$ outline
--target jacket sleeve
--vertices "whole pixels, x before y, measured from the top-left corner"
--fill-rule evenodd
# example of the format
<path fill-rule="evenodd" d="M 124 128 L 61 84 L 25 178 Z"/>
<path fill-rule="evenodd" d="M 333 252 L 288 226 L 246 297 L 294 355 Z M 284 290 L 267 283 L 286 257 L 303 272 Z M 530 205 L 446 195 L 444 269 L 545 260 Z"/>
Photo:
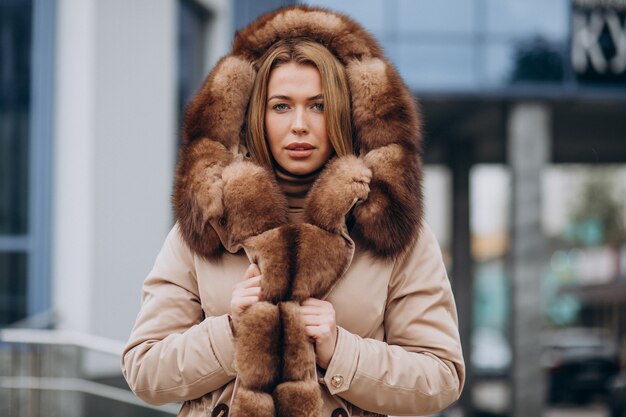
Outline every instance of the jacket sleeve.
<path fill-rule="evenodd" d="M 460 342 L 456 309 L 449 281 L 443 263 L 439 246 L 431 230 L 425 224 L 419 240 L 411 252 L 397 262 L 392 273 L 384 318 L 385 341 L 365 339 L 340 328 L 334 355 L 324 376 L 324 381 L 332 394 L 337 395 L 362 409 L 381 414 L 404 415 L 418 415 L 435 413 L 458 399 L 464 382 L 464 364 Z"/>
<path fill-rule="evenodd" d="M 182 241 L 176 225 L 169 234 L 151 272 L 143 283 L 142 305 L 122 358 L 122 371 L 130 387 L 137 396 L 149 403 L 158 405 L 171 402 L 179 402 L 196 398 L 219 388 L 233 379 L 236 373 L 233 367 L 234 341 L 227 316 L 205 317 L 200 303 L 192 253 Z"/>

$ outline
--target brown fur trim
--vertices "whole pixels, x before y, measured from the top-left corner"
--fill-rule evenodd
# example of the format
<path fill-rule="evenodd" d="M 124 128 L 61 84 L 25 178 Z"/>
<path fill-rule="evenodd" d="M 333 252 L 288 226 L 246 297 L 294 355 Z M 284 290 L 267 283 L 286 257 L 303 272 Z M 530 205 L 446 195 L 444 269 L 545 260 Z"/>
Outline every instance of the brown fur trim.
<path fill-rule="evenodd" d="M 309 379 L 316 379 L 315 370 L 316 369 L 314 348 L 304 331 L 304 324 L 300 315 L 300 305 L 295 302 L 283 302 L 279 304 L 280 314 L 283 332 L 283 353 L 282 357 L 283 363 L 281 381 L 299 381 Z"/>
<path fill-rule="evenodd" d="M 356 129 L 356 134 L 359 139 L 358 146 L 362 154 L 382 146 L 395 143 L 402 144 L 410 153 L 419 153 L 421 149 L 421 137 L 420 124 L 415 101 L 389 63 L 377 58 L 351 61 L 346 68 L 352 96 L 352 109 L 353 123 Z"/>
<path fill-rule="evenodd" d="M 354 213 L 356 224 L 355 233 L 358 239 L 365 244 L 366 248 L 384 257 L 395 257 L 401 254 L 417 240 L 423 214 L 421 180 L 421 163 L 417 156 L 408 152 L 399 145 L 389 145 L 366 154 L 365 163 L 372 171 L 372 178 L 369 197 L 365 202 L 355 208 Z"/>
<path fill-rule="evenodd" d="M 305 381 L 289 382 L 284 382 L 278 385 L 273 394 L 275 399 L 277 410 L 277 416 L 282 417 L 321 417 L 323 403 L 318 382 L 313 379 Z"/>
<path fill-rule="evenodd" d="M 232 417 L 276 417 L 276 412 L 273 396 L 267 393 L 249 390 L 244 387 L 238 387 L 237 392 L 233 400 L 229 415 Z"/>
<path fill-rule="evenodd" d="M 226 148 L 231 149 L 239 143 L 239 135 L 243 125 L 246 110 L 256 73 L 249 62 L 236 57 L 229 56 L 220 60 L 205 82 L 201 89 L 189 105 L 184 118 L 183 135 L 186 141 L 192 141 L 202 137 L 209 137 L 223 144 Z"/>
<path fill-rule="evenodd" d="M 305 206 L 305 214 L 307 222 L 318 226 L 333 233 L 339 233 L 344 225 L 346 216 L 356 200 L 365 200 L 369 192 L 369 184 L 372 173 L 358 158 L 352 155 L 338 157 L 329 162 L 307 195 Z"/>
<path fill-rule="evenodd" d="M 416 105 L 408 90 L 390 65 L 379 59 L 352 61 L 346 68 L 352 93 L 353 121 L 360 141 L 358 145 L 360 152 L 365 155 L 365 163 L 372 171 L 371 191 L 367 201 L 355 209 L 355 217 L 357 224 L 357 235 L 366 247 L 382 257 L 394 257 L 399 255 L 417 239 L 421 224 L 422 212 L 421 169 L 420 157 L 422 144 L 421 128 Z"/>
<path fill-rule="evenodd" d="M 176 175 L 173 199 L 175 213 L 182 236 L 192 250 L 207 258 L 213 258 L 221 253 L 221 243 L 219 237 L 209 223 L 209 220 L 221 217 L 223 213 L 221 172 L 224 166 L 232 159 L 232 155 L 219 143 L 205 138 L 185 144 L 181 149 Z"/>
<path fill-rule="evenodd" d="M 273 173 L 253 163 L 244 161 L 231 163 L 222 171 L 222 179 L 224 183 L 224 213 L 222 221 L 226 225 L 231 246 L 242 243 L 249 237 L 261 234 L 265 231 L 287 223 L 287 207 L 286 200 L 275 180 Z"/>
<path fill-rule="evenodd" d="M 406 163 L 397 178 L 377 178 L 378 173 L 385 172 L 370 162 L 372 191 L 364 205 L 354 211 L 363 245 L 382 257 L 398 256 L 417 236 L 422 216 L 420 182 L 421 131 L 417 108 L 412 96 L 391 65 L 384 58 L 376 41 L 355 22 L 346 16 L 321 8 L 302 6 L 291 6 L 265 15 L 238 33 L 233 44 L 233 55 L 220 61 L 187 111 L 185 126 L 185 136 L 188 141 L 203 135 L 219 142 L 229 149 L 235 149 L 243 123 L 243 118 L 254 76 L 253 61 L 262 55 L 268 47 L 278 39 L 306 37 L 324 44 L 345 63 L 352 97 L 352 117 L 355 128 L 355 146 L 361 157 L 388 145 L 399 144 L 404 154 L 396 159 L 396 163 Z M 183 235 L 189 246 L 206 256 L 214 256 L 220 249 L 216 236 L 204 220 L 209 210 L 202 208 L 193 196 L 177 190 L 176 205 L 182 207 L 177 213 L 177 219 L 188 226 Z M 314 188 L 316 195 L 309 204 L 309 221 L 334 233 L 342 226 L 345 197 L 337 203 L 336 197 L 342 195 L 328 186 Z M 236 216 L 238 220 L 247 223 L 240 226 L 227 225 L 228 245 L 283 223 L 283 218 L 275 223 L 262 221 L 254 228 L 249 216 Z M 190 168 L 195 162 L 181 158 L 179 176 L 195 176 Z M 256 191 L 253 185 L 246 195 L 258 202 L 266 200 L 265 187 Z M 327 179 L 326 183 L 341 186 L 343 171 L 338 169 L 337 177 Z M 246 212 L 255 217 L 264 217 L 266 211 L 260 207 L 254 212 L 251 207 Z M 225 215 L 234 220 L 229 204 L 225 204 Z M 270 193 L 273 208 L 278 207 L 274 194 Z M 201 176 L 189 181 L 196 182 L 205 181 Z M 331 176 L 324 172 L 320 179 Z M 188 230 L 196 224 L 196 231 Z M 200 156 L 189 154 L 190 159 Z"/>
<path fill-rule="evenodd" d="M 240 317 L 235 324 L 237 337 L 237 348 L 235 352 L 235 362 L 238 373 L 239 382 L 242 387 L 257 391 L 271 392 L 279 379 L 281 359 L 281 352 L 280 339 L 281 329 L 278 306 L 265 302 L 257 302 L 248 308 Z"/>
<path fill-rule="evenodd" d="M 331 287 L 340 277 L 348 265 L 350 250 L 345 239 L 341 235 L 330 232 L 308 224 L 301 224 L 297 255 L 297 270 L 292 286 L 292 300 L 301 302 L 310 297 L 319 298 L 323 297 Z"/>
<path fill-rule="evenodd" d="M 298 230 L 293 224 L 273 229 L 248 239 L 244 244 L 252 262 L 257 264 L 262 276 L 260 300 L 275 303 L 288 299 L 295 260 L 295 256 L 292 252 L 296 250 L 296 245 Z"/>
<path fill-rule="evenodd" d="M 272 44 L 281 39 L 297 38 L 299 37 L 312 39 L 324 45 L 344 63 L 353 58 L 359 58 L 365 56 L 382 56 L 381 50 L 374 38 L 357 23 L 347 16 L 327 9 L 303 6 L 292 6 L 268 13 L 238 33 L 233 44 L 233 54 L 241 56 L 251 61 L 258 59 Z"/>

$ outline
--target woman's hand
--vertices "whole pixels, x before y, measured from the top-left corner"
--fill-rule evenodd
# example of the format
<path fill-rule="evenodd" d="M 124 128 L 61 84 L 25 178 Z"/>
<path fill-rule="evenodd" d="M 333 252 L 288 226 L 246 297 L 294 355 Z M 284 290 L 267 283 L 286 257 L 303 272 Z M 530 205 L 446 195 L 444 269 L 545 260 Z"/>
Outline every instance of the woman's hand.
<path fill-rule="evenodd" d="M 230 304 L 231 310 L 231 316 L 234 322 L 235 322 L 246 309 L 255 303 L 259 301 L 259 297 L 261 290 L 261 277 L 260 272 L 256 264 L 251 264 L 246 271 L 241 281 L 234 286 Z"/>
<path fill-rule="evenodd" d="M 309 298 L 302 303 L 300 311 L 302 320 L 304 321 L 306 335 L 313 339 L 315 345 L 316 359 L 317 365 L 324 369 L 327 368 L 333 356 L 337 339 L 337 328 L 335 320 L 335 310 L 331 303 L 313 298 Z"/>

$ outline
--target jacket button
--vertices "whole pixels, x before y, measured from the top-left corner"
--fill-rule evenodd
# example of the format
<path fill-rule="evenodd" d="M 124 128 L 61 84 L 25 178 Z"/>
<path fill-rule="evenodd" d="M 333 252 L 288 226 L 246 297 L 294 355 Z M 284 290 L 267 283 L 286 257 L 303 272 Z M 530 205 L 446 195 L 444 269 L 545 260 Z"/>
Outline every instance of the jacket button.
<path fill-rule="evenodd" d="M 334 410 L 331 416 L 332 417 L 348 417 L 348 413 L 342 408 L 338 408 Z"/>
<path fill-rule="evenodd" d="M 334 388 L 338 388 L 342 386 L 343 382 L 343 377 L 339 375 L 336 375 L 331 378 L 331 384 Z"/>
<path fill-rule="evenodd" d="M 211 414 L 211 417 L 227 417 L 228 415 L 229 409 L 227 405 L 223 404 L 218 404 L 213 410 Z"/>

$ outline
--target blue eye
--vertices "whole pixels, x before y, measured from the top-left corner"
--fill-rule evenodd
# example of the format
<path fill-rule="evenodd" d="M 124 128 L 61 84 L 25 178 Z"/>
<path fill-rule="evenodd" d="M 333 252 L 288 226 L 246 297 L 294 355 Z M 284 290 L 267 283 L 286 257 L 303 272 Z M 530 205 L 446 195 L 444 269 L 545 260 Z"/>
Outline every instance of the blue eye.
<path fill-rule="evenodd" d="M 288 106 L 284 103 L 278 103 L 271 107 L 275 110 L 279 111 L 283 111 L 288 109 Z"/>
<path fill-rule="evenodd" d="M 314 109 L 321 112 L 324 110 L 324 104 L 320 102 L 321 103 L 315 103 L 313 106 Z"/>

